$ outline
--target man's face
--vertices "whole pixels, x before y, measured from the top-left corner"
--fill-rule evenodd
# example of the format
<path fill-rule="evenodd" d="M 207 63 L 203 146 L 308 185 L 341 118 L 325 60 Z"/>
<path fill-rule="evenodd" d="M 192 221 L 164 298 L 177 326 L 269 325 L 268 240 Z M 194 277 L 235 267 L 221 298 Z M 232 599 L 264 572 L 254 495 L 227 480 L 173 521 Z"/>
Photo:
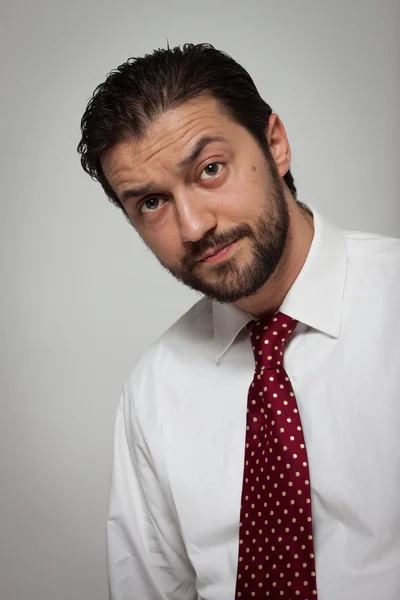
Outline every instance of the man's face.
<path fill-rule="evenodd" d="M 264 153 L 250 133 L 224 113 L 216 100 L 205 94 L 163 114 L 147 130 L 140 139 L 127 138 L 105 151 L 101 158 L 104 174 L 116 193 L 133 225 L 144 241 L 163 265 L 180 281 L 198 291 L 221 302 L 234 302 L 254 294 L 263 286 L 275 270 L 282 256 L 288 234 L 289 220 L 288 210 L 281 182 L 274 165 L 267 161 Z"/>

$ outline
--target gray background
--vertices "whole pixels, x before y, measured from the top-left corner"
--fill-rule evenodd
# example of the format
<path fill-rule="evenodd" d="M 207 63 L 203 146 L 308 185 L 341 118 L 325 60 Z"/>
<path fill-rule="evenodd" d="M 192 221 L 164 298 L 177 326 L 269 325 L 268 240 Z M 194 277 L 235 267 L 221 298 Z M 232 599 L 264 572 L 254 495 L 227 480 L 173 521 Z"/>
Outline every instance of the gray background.
<path fill-rule="evenodd" d="M 114 415 L 122 385 L 142 351 L 197 298 L 164 273 L 120 214 L 107 201 L 98 185 L 81 172 L 75 148 L 79 138 L 79 121 L 88 97 L 109 71 L 132 55 L 139 55 L 166 44 L 208 41 L 230 53 L 251 72 L 263 96 L 283 118 L 292 145 L 293 167 L 300 195 L 340 226 L 400 236 L 400 212 L 398 194 L 400 80 L 400 8 L 398 0 L 275 1 L 153 2 L 86 0 L 3 0 L 0 8 L 1 72 L 1 189 L 0 218 L 2 278 L 1 308 L 0 509 L 0 600 L 105 600 L 107 596 L 104 533 L 111 459 Z"/>

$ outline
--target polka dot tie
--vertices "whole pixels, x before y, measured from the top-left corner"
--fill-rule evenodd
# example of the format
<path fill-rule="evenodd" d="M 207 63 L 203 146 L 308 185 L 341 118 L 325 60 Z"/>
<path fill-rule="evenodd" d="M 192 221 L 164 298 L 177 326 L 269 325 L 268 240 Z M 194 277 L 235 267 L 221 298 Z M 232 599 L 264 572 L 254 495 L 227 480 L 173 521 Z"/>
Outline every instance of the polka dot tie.
<path fill-rule="evenodd" d="M 235 599 L 266 598 L 292 600 L 311 600 L 317 598 L 312 522 L 310 484 L 307 456 L 300 418 L 292 386 L 283 365 L 283 357 L 285 344 L 298 323 L 280 312 L 265 320 L 249 324 L 255 360 L 255 374 L 249 390 L 247 414 L 245 460 L 240 521 L 239 557 Z"/>

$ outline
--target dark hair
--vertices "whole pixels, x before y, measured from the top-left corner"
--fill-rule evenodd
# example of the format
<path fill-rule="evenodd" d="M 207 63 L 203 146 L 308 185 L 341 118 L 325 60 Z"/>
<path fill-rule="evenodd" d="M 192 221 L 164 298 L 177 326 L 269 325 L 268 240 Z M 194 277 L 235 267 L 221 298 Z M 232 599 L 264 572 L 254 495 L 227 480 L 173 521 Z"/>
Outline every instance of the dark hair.
<path fill-rule="evenodd" d="M 272 160 L 267 143 L 265 132 L 272 109 L 260 96 L 249 73 L 228 55 L 209 44 L 185 44 L 181 47 L 160 49 L 142 57 L 129 59 L 108 75 L 105 81 L 96 88 L 81 121 L 82 138 L 78 146 L 82 167 L 92 178 L 100 182 L 106 194 L 115 205 L 123 209 L 122 205 L 104 175 L 99 156 L 108 148 L 128 135 L 140 137 L 154 119 L 168 109 L 174 108 L 203 92 L 207 92 L 217 99 L 224 110 L 238 123 L 247 129 L 254 137 L 268 159 Z M 289 170 L 284 179 L 293 196 L 297 195 L 292 175 Z"/>

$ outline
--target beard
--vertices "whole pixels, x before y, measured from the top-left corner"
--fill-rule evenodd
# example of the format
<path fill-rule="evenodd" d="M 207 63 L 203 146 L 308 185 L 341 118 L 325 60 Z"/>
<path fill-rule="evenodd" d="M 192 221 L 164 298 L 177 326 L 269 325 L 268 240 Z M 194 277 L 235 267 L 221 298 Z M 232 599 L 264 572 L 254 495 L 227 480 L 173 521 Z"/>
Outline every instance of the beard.
<path fill-rule="evenodd" d="M 253 295 L 267 282 L 278 267 L 285 249 L 288 236 L 289 224 L 289 213 L 281 181 L 275 167 L 269 160 L 266 165 L 270 174 L 270 183 L 265 192 L 264 209 L 260 215 L 256 229 L 244 224 L 235 227 L 223 232 L 210 231 L 202 239 L 192 243 L 190 250 L 181 260 L 179 265 L 173 267 L 162 264 L 176 279 L 192 289 L 221 303 L 232 303 Z M 207 251 L 224 246 L 241 239 L 247 239 L 250 247 L 250 256 L 246 264 L 240 265 L 234 256 L 213 265 L 207 265 L 208 269 L 203 269 L 203 273 L 198 273 L 202 266 L 198 261 Z"/>

